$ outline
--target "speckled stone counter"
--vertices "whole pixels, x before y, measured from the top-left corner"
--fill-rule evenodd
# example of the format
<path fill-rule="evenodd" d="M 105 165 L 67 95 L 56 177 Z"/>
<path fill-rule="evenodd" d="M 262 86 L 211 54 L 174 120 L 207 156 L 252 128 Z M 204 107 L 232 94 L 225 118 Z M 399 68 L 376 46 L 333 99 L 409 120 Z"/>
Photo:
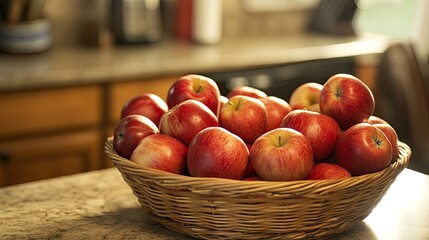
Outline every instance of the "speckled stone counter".
<path fill-rule="evenodd" d="M 388 37 L 371 34 L 360 34 L 356 36 L 337 36 L 309 33 L 296 34 L 284 36 L 231 39 L 226 39 L 217 45 L 198 45 L 187 42 L 168 39 L 153 44 L 143 45 L 121 45 L 106 49 L 91 48 L 81 46 L 53 47 L 44 53 L 25 55 L 16 55 L 0 53 L 0 91 L 9 91 L 30 89 L 42 87 L 64 86 L 80 84 L 97 84 L 116 81 L 123 81 L 132 78 L 146 79 L 160 76 L 177 75 L 193 72 L 197 73 L 247 68 L 270 65 L 275 65 L 314 60 L 344 57 L 358 57 L 364 61 L 374 61 L 374 56 L 384 51 L 389 41 Z"/>
<path fill-rule="evenodd" d="M 0 189 L 0 239 L 14 240 L 19 239 L 141 239 L 181 240 L 190 239 L 190 237 L 171 231 L 150 219 L 148 215 L 141 209 L 137 200 L 116 169 L 109 169 L 12 186 Z M 405 169 L 398 177 L 379 204 L 367 218 L 348 231 L 325 238 L 328 239 L 360 239 L 364 240 L 379 239 L 399 240 L 406 239 L 420 240 L 429 239 L 429 176 L 411 170 Z"/>
<path fill-rule="evenodd" d="M 1 208 L 0 221 L 0 239 L 139 239 L 185 239 L 190 239 L 185 236 L 173 233 L 150 219 L 141 209 L 136 198 L 121 177 L 119 172 L 115 169 L 109 169 L 100 171 L 82 174 L 9 187 L 0 189 L 0 204 Z"/>

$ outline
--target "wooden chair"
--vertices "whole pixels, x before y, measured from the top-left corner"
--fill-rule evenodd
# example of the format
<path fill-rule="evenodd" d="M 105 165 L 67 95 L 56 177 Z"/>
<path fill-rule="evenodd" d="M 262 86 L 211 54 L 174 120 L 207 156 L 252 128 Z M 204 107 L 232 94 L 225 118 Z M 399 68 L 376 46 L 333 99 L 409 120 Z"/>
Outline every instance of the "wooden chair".
<path fill-rule="evenodd" d="M 395 42 L 391 43 L 381 57 L 376 82 L 376 90 L 375 94 L 376 104 L 376 111 L 374 115 L 381 117 L 389 122 L 396 130 L 400 140 L 408 144 L 412 150 L 412 156 L 410 161 L 409 168 L 429 174 L 429 82 L 428 69 L 429 67 L 427 59 L 424 60 L 418 57 L 412 44 L 407 42 Z"/>

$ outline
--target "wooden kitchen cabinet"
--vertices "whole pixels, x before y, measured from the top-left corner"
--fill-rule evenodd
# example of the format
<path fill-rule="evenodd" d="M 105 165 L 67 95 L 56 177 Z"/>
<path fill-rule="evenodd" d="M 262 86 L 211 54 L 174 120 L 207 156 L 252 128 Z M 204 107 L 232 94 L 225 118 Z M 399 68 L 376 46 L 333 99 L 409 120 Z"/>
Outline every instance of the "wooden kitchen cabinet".
<path fill-rule="evenodd" d="M 49 136 L 25 138 L 9 141 L 4 141 L 0 142 L 0 187 L 15 184 L 55 177 L 99 169 L 100 167 L 100 156 L 102 148 L 99 131 L 93 130 L 59 134 Z"/>
<path fill-rule="evenodd" d="M 65 129 L 73 129 L 81 127 L 98 125 L 101 121 L 101 109 L 102 91 L 100 87 L 96 86 L 87 86 L 85 87 L 62 88 L 5 93 L 0 94 L 0 140 L 6 140 L 12 137 L 41 133 L 52 132 Z"/>
<path fill-rule="evenodd" d="M 102 112 L 103 91 L 101 86 L 85 86 L 34 90 L 3 93 L 0 96 L 0 186 L 3 186 L 53 177 L 102 168 L 102 161 L 100 155 L 102 151 L 102 127 L 103 123 Z"/>
<path fill-rule="evenodd" d="M 356 77 L 357 77 L 363 81 L 375 94 L 376 88 L 376 82 L 377 66 L 375 65 L 359 65 L 356 69 Z"/>

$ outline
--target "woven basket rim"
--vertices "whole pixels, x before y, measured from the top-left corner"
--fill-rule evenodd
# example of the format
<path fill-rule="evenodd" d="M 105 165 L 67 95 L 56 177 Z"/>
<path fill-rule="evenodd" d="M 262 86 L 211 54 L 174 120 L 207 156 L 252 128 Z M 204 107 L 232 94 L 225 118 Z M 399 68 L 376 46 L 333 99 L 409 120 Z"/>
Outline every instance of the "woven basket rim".
<path fill-rule="evenodd" d="M 270 181 L 262 180 L 248 181 L 211 177 L 196 177 L 172 173 L 142 166 L 118 155 L 113 146 L 113 137 L 108 137 L 105 143 L 105 152 L 113 161 L 117 168 L 132 172 L 138 175 L 143 175 L 154 180 L 160 185 L 169 185 L 178 189 L 182 188 L 190 190 L 194 190 L 190 186 L 198 185 L 198 189 L 195 193 L 207 194 L 200 189 L 207 184 L 211 191 L 224 191 L 228 192 L 228 186 L 239 184 L 241 186 L 246 187 L 246 194 L 264 189 L 265 190 L 295 186 L 295 189 L 299 189 L 317 186 L 319 188 L 324 186 L 347 185 L 351 186 L 372 179 L 377 179 L 400 172 L 407 167 L 411 153 L 410 147 L 406 144 L 399 141 L 399 155 L 397 160 L 384 169 L 378 172 L 342 179 L 312 180 L 280 181 Z"/>

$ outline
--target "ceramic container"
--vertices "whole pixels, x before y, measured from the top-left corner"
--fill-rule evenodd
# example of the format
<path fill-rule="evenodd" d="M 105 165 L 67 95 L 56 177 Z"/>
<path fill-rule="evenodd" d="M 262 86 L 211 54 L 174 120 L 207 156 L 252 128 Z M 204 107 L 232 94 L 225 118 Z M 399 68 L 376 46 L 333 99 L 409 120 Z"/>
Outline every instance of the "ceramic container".
<path fill-rule="evenodd" d="M 32 21 L 24 22 L 20 22 L 12 24 L 0 23 L 0 50 L 10 53 L 21 54 L 36 53 L 41 52 L 47 50 L 51 46 L 53 41 L 52 30 L 52 22 L 48 19 L 40 19 Z"/>

